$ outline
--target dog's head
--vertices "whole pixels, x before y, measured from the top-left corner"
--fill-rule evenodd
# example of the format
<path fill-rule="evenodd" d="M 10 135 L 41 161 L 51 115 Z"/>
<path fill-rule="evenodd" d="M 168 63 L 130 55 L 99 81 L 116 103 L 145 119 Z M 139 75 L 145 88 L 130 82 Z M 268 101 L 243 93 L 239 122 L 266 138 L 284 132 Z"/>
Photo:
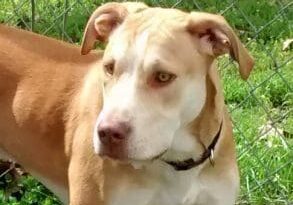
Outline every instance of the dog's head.
<path fill-rule="evenodd" d="M 193 139 L 189 139 L 187 145 L 181 146 L 178 140 L 184 129 L 199 115 L 205 103 L 207 94 L 206 83 L 206 77 L 212 63 L 217 56 L 228 53 L 238 62 L 240 73 L 243 79 L 247 78 L 253 66 L 253 60 L 222 16 L 197 12 L 187 13 L 174 9 L 150 8 L 141 3 L 107 3 L 96 10 L 91 17 L 87 25 L 82 46 L 82 54 L 87 54 L 93 47 L 96 41 L 107 42 L 103 58 L 104 79 L 103 96 L 103 108 L 97 119 L 94 141 L 95 149 L 97 153 L 119 159 L 145 160 L 154 159 L 169 150 L 188 153 L 195 149 Z"/>

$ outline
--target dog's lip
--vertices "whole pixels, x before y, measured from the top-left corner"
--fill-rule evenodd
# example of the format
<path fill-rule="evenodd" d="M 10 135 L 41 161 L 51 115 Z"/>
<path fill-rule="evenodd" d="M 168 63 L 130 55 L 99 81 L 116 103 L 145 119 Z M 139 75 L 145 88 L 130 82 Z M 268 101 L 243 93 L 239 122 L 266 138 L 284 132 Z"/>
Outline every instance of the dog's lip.
<path fill-rule="evenodd" d="M 191 169 L 197 165 L 193 158 L 188 158 L 188 159 L 181 161 L 170 161 L 164 160 L 164 162 L 171 166 L 177 171 L 185 171 Z"/>
<path fill-rule="evenodd" d="M 167 149 L 164 150 L 159 154 L 152 158 L 151 161 L 157 160 L 162 158 L 161 157 L 169 150 Z M 164 160 L 163 159 L 163 161 L 164 161 Z"/>
<path fill-rule="evenodd" d="M 108 153 L 99 153 L 99 156 L 105 159 L 108 159 L 116 161 L 123 163 L 136 162 L 145 162 L 150 161 L 148 162 L 153 162 L 157 160 L 160 160 L 164 162 L 168 162 L 166 160 L 162 159 L 162 156 L 169 150 L 167 149 L 164 150 L 159 154 L 154 157 L 147 159 L 144 160 L 140 159 L 139 160 L 137 159 L 128 157 L 124 158 L 119 158 L 115 157 L 112 155 Z"/>
<path fill-rule="evenodd" d="M 188 158 L 185 160 L 171 160 L 163 159 L 162 156 L 169 150 L 167 149 L 160 154 L 153 158 L 153 160 L 155 160 L 159 159 L 165 163 L 171 166 L 176 170 L 178 171 L 187 170 L 194 167 L 195 162 L 193 158 Z"/>
<path fill-rule="evenodd" d="M 137 162 L 149 162 L 160 161 L 172 167 L 177 171 L 185 171 L 190 169 L 194 167 L 195 165 L 195 161 L 191 158 L 189 158 L 185 160 L 168 160 L 163 158 L 163 155 L 169 150 L 167 149 L 166 149 L 161 152 L 161 153 L 150 159 L 143 160 L 139 160 L 130 158 L 118 158 L 105 154 L 107 155 L 100 155 L 102 158 L 107 159 L 113 160 L 120 163 L 125 164 L 127 164 Z"/>
<path fill-rule="evenodd" d="M 108 154 L 98 154 L 103 158 L 107 158 L 113 160 L 118 161 L 122 163 L 128 163 L 132 161 L 142 162 L 145 161 L 149 161 L 153 162 L 157 160 L 159 160 L 169 165 L 175 167 L 173 166 L 184 167 L 188 167 L 195 162 L 194 161 L 192 158 L 189 158 L 185 160 L 168 160 L 163 158 L 164 154 L 167 153 L 168 149 L 165 149 L 160 153 L 154 157 L 153 157 L 150 159 L 140 160 L 132 158 L 120 158 L 114 157 Z"/>

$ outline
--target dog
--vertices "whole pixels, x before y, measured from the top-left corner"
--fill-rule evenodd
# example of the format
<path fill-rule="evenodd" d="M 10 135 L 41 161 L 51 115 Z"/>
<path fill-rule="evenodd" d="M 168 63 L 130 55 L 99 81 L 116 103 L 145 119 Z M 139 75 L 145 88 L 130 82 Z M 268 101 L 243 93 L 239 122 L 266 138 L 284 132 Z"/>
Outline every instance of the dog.
<path fill-rule="evenodd" d="M 81 56 L 79 47 L 28 32 L 0 25 L 0 148 L 1 158 L 9 158 L 15 160 L 59 197 L 65 204 L 76 205 L 231 205 L 235 203 L 239 187 L 239 179 L 231 121 L 224 104 L 223 94 L 216 66 L 217 57 L 227 53 L 238 63 L 241 77 L 247 79 L 253 67 L 254 61 L 229 25 L 222 16 L 200 12 L 187 13 L 176 9 L 152 8 L 142 3 L 106 3 L 98 8 L 91 16 L 86 27 L 81 48 Z M 97 42 L 106 44 L 105 51 L 92 51 Z"/>

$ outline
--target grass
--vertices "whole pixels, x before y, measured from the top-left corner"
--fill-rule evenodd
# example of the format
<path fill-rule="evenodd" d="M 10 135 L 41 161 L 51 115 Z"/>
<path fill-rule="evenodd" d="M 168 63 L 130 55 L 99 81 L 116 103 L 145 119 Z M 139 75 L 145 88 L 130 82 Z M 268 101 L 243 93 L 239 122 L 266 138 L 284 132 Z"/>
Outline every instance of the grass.
<path fill-rule="evenodd" d="M 219 64 L 221 68 L 222 82 L 224 89 L 226 102 L 231 112 L 233 122 L 238 154 L 238 162 L 241 173 L 241 195 L 238 204 L 288 204 L 293 202 L 293 174 L 292 159 L 293 155 L 292 148 L 293 137 L 292 108 L 293 102 L 292 91 L 290 87 L 293 83 L 292 61 L 288 61 L 292 56 L 292 51 L 282 51 L 282 40 L 272 40 L 266 43 L 262 43 L 262 41 L 250 41 L 248 48 L 257 61 L 248 83 L 241 81 L 235 65 L 229 63 L 227 58 L 221 60 Z M 279 133 L 275 132 L 276 128 Z"/>
<path fill-rule="evenodd" d="M 18 191 L 13 193 L 11 196 L 7 197 L 4 192 L 4 189 L 0 190 L 0 204 L 19 205 L 52 205 L 61 204 L 57 198 L 41 184 L 35 180 L 35 179 L 30 176 L 26 176 L 28 177 L 22 177 L 22 178 L 19 183 L 18 187 Z"/>
<path fill-rule="evenodd" d="M 268 205 L 284 205 L 293 203 L 293 154 L 292 150 L 293 136 L 293 118 L 292 114 L 293 100 L 292 88 L 293 82 L 292 47 L 284 51 L 282 47 L 285 40 L 293 36 L 293 20 L 292 3 L 288 0 L 263 0 L 249 1 L 241 0 L 237 1 L 229 0 L 194 0 L 190 1 L 168 0 L 145 0 L 150 5 L 160 5 L 167 8 L 175 4 L 177 8 L 189 11 L 194 10 L 202 10 L 217 13 L 222 13 L 237 31 L 256 60 L 255 68 L 247 82 L 241 81 L 236 66 L 226 56 L 220 59 L 219 64 L 226 101 L 234 124 L 234 134 L 237 145 L 238 161 L 241 177 L 241 193 L 237 204 Z M 62 0 L 37 1 L 34 27 L 35 31 L 58 38 L 62 38 L 70 42 L 79 43 L 81 38 L 85 22 L 93 9 L 103 1 L 84 0 L 80 1 L 69 1 L 69 9 L 67 10 Z M 21 192 L 4 200 L 4 189 L 9 181 L 9 176 L 0 178 L 0 204 L 26 205 L 37 204 L 59 204 L 58 200 L 46 189 L 39 183 L 31 177 L 23 177 L 19 185 Z M 0 6 L 0 22 L 4 22 L 24 28 L 31 27 L 31 9 L 29 1 L 14 0 L 16 6 L 9 0 L 2 0 Z M 64 20 L 62 13 L 65 9 L 68 13 L 65 25 Z M 16 9 L 19 4 L 23 4 L 20 9 Z"/>

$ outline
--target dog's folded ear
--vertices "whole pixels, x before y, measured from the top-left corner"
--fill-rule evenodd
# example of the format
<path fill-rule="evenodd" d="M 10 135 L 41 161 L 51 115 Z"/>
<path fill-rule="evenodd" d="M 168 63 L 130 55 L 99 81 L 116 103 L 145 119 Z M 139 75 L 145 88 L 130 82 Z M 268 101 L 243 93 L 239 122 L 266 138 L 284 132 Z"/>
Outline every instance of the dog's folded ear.
<path fill-rule="evenodd" d="M 100 41 L 103 42 L 107 41 L 109 37 L 115 28 L 121 24 L 129 13 L 136 13 L 148 7 L 144 3 L 133 2 L 117 3 L 113 2 L 111 3 L 107 3 L 97 8 L 91 16 L 86 26 L 83 38 L 81 52 L 84 55 L 90 52 L 90 51 L 94 46 L 96 41 Z"/>
<path fill-rule="evenodd" d="M 192 12 L 189 17 L 187 24 L 187 30 L 193 35 L 199 39 L 200 52 L 204 53 L 211 56 L 216 57 L 225 53 L 229 53 L 233 59 L 237 61 L 239 65 L 239 68 L 242 79 L 246 80 L 248 78 L 251 71 L 254 65 L 254 61 L 244 46 L 240 41 L 233 31 L 233 30 L 222 16 L 218 15 L 211 14 L 198 12 Z"/>

